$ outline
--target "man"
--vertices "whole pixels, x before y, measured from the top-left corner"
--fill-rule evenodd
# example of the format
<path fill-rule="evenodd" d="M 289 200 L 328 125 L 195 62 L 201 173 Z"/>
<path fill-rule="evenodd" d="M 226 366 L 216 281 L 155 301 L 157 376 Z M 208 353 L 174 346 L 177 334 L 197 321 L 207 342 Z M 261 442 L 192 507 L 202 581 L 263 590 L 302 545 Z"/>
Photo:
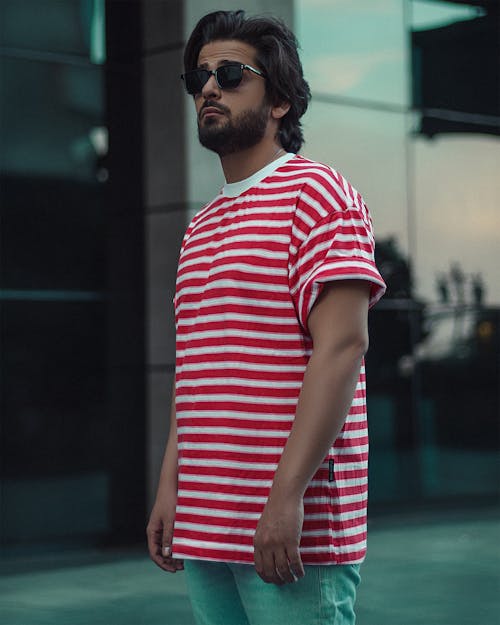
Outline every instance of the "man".
<path fill-rule="evenodd" d="M 199 20 L 185 48 L 183 82 L 196 107 L 200 143 L 219 155 L 226 182 L 219 194 L 195 216 L 187 230 L 180 253 L 175 301 L 177 339 L 176 374 L 170 431 L 156 499 L 147 530 L 150 557 L 164 570 L 175 572 L 185 567 L 196 622 L 203 625 L 354 624 L 354 600 L 366 544 L 367 434 L 363 356 L 367 348 L 367 311 L 383 295 L 384 283 L 374 264 L 371 220 L 362 198 L 344 178 L 331 168 L 296 155 L 302 144 L 300 121 L 311 96 L 299 61 L 296 38 L 282 22 L 270 18 L 246 17 L 243 11 L 216 11 Z"/>

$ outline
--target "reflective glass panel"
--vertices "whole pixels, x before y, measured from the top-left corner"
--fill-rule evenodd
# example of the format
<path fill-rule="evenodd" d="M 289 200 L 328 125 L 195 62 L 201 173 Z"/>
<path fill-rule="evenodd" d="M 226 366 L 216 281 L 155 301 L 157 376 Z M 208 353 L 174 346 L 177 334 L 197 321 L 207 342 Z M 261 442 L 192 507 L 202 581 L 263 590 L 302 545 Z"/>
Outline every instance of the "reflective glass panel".
<path fill-rule="evenodd" d="M 377 239 L 393 238 L 401 252 L 408 253 L 406 164 L 405 143 L 407 121 L 405 115 L 401 114 L 334 104 L 314 99 L 304 119 L 304 133 L 306 142 L 301 152 L 305 155 L 330 165 L 344 175 L 363 196 L 371 211 Z"/>
<path fill-rule="evenodd" d="M 414 240 L 413 260 L 418 296 L 423 305 L 424 332 L 415 349 L 413 362 L 419 384 L 418 405 L 423 497 L 443 499 L 496 495 L 498 491 L 498 451 L 500 439 L 500 255 L 500 176 L 500 115 L 498 82 L 500 73 L 498 50 L 499 31 L 498 14 L 492 7 L 455 6 L 444 2 L 411 2 L 414 101 L 419 115 L 410 143 Z"/>
<path fill-rule="evenodd" d="M 5 53 L 14 54 L 30 53 L 41 57 L 54 56 L 56 53 L 81 56 L 98 63 L 104 62 L 105 48 L 104 42 L 105 32 L 105 0 L 3 0 L 0 4 L 0 43 Z"/>
<path fill-rule="evenodd" d="M 79 540 L 101 536 L 109 529 L 110 477 L 106 432 L 109 425 L 108 247 L 109 215 L 105 199 L 107 175 L 103 163 L 107 153 L 103 67 L 92 62 L 91 12 L 99 2 L 65 2 L 43 1 L 9 2 L 0 3 L 1 64 L 0 99 L 2 146 L 0 153 L 0 413 L 2 434 L 1 470 L 4 516 L 0 534 L 0 543 L 29 547 L 29 541 L 71 540 L 74 546 Z M 68 524 L 66 510 L 73 510 L 78 519 Z"/>
<path fill-rule="evenodd" d="M 296 29 L 301 47 L 305 73 L 313 92 L 334 94 L 345 97 L 401 106 L 407 104 L 406 47 L 403 25 L 404 1 L 395 0 L 297 0 L 295 13 Z"/>
<path fill-rule="evenodd" d="M 104 112 L 103 74 L 101 67 L 89 64 L 73 65 L 57 60 L 50 62 L 22 58 L 0 57 L 2 78 L 0 90 L 2 133 L 2 149 L 0 153 L 0 166 L 3 173 L 47 176 L 96 181 L 100 160 L 107 152 L 107 131 L 103 124 Z"/>

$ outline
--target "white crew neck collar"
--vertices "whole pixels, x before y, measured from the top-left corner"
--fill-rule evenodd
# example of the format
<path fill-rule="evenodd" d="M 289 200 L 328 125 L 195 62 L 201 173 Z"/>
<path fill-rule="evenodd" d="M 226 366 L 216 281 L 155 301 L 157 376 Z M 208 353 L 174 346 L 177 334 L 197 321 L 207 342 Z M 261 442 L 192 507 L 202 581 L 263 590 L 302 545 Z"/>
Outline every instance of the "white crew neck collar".
<path fill-rule="evenodd" d="M 272 173 L 278 168 L 296 155 L 293 153 L 285 153 L 284 155 L 276 159 L 256 172 L 246 179 L 232 183 L 226 183 L 222 189 L 222 195 L 229 197 L 236 197 L 240 195 L 257 184 Z"/>

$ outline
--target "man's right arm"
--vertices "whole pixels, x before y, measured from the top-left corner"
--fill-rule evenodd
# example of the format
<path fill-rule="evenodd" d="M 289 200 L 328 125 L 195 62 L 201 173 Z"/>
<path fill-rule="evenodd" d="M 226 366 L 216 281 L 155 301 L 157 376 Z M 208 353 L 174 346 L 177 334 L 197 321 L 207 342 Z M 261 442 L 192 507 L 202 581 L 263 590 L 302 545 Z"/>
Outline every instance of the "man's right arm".
<path fill-rule="evenodd" d="M 171 557 L 171 549 L 177 497 L 178 465 L 177 431 L 175 405 L 175 383 L 174 381 L 170 417 L 170 431 L 162 465 L 156 499 L 152 510 L 147 528 L 147 535 L 149 554 L 153 561 L 161 568 L 166 571 L 173 572 L 183 569 L 183 561 Z"/>

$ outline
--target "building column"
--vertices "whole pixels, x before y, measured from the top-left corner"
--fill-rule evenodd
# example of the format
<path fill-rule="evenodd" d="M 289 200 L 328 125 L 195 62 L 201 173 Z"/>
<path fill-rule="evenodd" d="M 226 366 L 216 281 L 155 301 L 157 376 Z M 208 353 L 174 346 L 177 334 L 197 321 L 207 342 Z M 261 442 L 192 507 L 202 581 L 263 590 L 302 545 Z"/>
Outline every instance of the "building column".
<path fill-rule="evenodd" d="M 143 1 L 144 59 L 144 105 L 146 226 L 147 288 L 147 310 L 146 317 L 147 339 L 147 365 L 146 370 L 148 394 L 147 435 L 147 490 L 148 508 L 152 505 L 156 490 L 159 472 L 168 433 L 171 390 L 175 365 L 175 333 L 172 298 L 174 294 L 177 263 L 180 246 L 184 232 L 193 213 L 214 196 L 224 181 L 218 157 L 198 145 L 196 122 L 192 98 L 186 95 L 180 82 L 184 45 L 197 21 L 208 12 L 218 9 L 246 9 L 250 14 L 264 13 L 276 15 L 291 25 L 293 21 L 293 0 L 218 1 L 206 0 L 158 0 L 154 2 Z"/>

